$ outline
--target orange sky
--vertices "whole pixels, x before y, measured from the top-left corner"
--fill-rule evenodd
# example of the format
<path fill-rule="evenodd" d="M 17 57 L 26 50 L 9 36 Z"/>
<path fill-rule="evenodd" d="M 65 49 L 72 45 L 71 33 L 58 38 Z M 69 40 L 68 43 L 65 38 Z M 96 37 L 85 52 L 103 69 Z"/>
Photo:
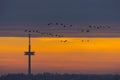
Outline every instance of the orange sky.
<path fill-rule="evenodd" d="M 61 72 L 80 73 L 119 73 L 120 71 L 120 38 L 36 38 L 32 39 L 32 50 L 36 52 L 36 55 L 32 57 L 32 70 L 34 73 L 45 72 Z M 0 73 L 2 74 L 4 73 L 25 72 L 26 74 L 27 70 L 27 56 L 24 56 L 24 52 L 27 51 L 28 44 L 27 41 L 28 41 L 27 38 L 23 38 L 17 37 L 18 38 L 12 37 L 0 37 Z M 68 42 L 66 43 L 61 43 L 61 40 L 68 40 Z M 89 42 L 86 41 L 89 39 Z M 81 41 L 84 40 L 84 42 Z"/>

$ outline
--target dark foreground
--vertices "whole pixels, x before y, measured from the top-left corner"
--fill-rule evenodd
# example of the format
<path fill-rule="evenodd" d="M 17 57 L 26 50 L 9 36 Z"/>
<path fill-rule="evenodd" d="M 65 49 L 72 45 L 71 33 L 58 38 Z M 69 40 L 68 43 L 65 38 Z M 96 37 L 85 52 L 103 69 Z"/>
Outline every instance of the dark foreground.
<path fill-rule="evenodd" d="M 39 74 L 28 76 L 24 74 L 14 74 L 2 75 L 0 78 L 0 80 L 120 80 L 120 75 L 97 75 L 93 74 L 95 75 L 91 74 L 86 75 L 88 74 L 85 75 L 81 74 L 59 74 L 55 73 L 57 74 L 47 73 L 42 73 L 44 74 Z"/>

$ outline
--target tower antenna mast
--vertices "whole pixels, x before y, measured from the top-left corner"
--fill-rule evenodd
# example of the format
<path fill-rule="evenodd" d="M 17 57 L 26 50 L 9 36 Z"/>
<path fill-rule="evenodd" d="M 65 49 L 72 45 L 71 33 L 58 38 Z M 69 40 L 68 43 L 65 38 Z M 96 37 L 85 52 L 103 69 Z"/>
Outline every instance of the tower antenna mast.
<path fill-rule="evenodd" d="M 25 52 L 25 56 L 26 54 L 28 57 L 28 75 L 31 75 L 32 74 L 31 69 L 31 56 L 36 54 L 34 53 L 36 52 L 31 52 L 31 33 L 30 32 L 32 31 L 29 31 L 28 36 L 28 50 L 29 51 Z"/>

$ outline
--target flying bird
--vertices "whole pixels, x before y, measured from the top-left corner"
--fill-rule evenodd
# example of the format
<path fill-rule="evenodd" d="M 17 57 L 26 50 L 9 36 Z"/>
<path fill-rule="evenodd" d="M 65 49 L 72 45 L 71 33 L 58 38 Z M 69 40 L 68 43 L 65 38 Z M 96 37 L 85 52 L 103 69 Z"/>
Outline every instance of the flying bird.
<path fill-rule="evenodd" d="M 31 32 L 31 30 L 28 31 Z"/>
<path fill-rule="evenodd" d="M 92 28 L 91 24 L 90 26 L 89 24 L 89 28 Z"/>
<path fill-rule="evenodd" d="M 53 23 L 48 23 L 48 25 L 51 25 Z"/>
<path fill-rule="evenodd" d="M 35 32 L 34 29 L 33 32 Z"/>
<path fill-rule="evenodd" d="M 73 25 L 70 25 L 71 28 Z"/>
<path fill-rule="evenodd" d="M 35 31 L 38 33 L 38 30 Z"/>
<path fill-rule="evenodd" d="M 62 23 L 59 25 L 64 25 Z"/>
<path fill-rule="evenodd" d="M 67 25 L 62 26 L 65 28 L 66 26 Z"/>
<path fill-rule="evenodd" d="M 58 25 L 58 23 L 55 24 Z"/>
<path fill-rule="evenodd" d="M 84 42 L 84 40 L 81 41 Z"/>
<path fill-rule="evenodd" d="M 111 28 L 109 25 L 108 28 Z"/>
<path fill-rule="evenodd" d="M 25 32 L 27 32 L 27 29 L 25 29 Z"/>
<path fill-rule="evenodd" d="M 66 43 L 68 41 L 66 40 L 62 40 L 60 41 Z"/>
<path fill-rule="evenodd" d="M 90 30 L 86 30 L 86 32 L 90 32 Z"/>
<path fill-rule="evenodd" d="M 63 41 L 66 42 L 67 42 L 67 40 Z"/>
<path fill-rule="evenodd" d="M 100 29 L 100 27 L 97 27 L 97 29 Z"/>
<path fill-rule="evenodd" d="M 89 40 L 86 41 L 89 42 Z"/>

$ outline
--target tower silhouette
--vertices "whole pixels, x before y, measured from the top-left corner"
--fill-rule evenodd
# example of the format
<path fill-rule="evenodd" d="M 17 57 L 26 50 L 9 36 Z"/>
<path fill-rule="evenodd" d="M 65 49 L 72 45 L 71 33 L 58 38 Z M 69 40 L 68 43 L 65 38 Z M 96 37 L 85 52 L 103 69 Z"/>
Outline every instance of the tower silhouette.
<path fill-rule="evenodd" d="M 31 52 L 31 34 L 29 32 L 28 37 L 28 50 L 29 51 L 25 52 L 25 55 L 29 56 L 28 57 L 28 75 L 29 75 L 33 74 L 31 72 L 31 56 L 36 54 L 34 53 L 36 52 Z"/>

